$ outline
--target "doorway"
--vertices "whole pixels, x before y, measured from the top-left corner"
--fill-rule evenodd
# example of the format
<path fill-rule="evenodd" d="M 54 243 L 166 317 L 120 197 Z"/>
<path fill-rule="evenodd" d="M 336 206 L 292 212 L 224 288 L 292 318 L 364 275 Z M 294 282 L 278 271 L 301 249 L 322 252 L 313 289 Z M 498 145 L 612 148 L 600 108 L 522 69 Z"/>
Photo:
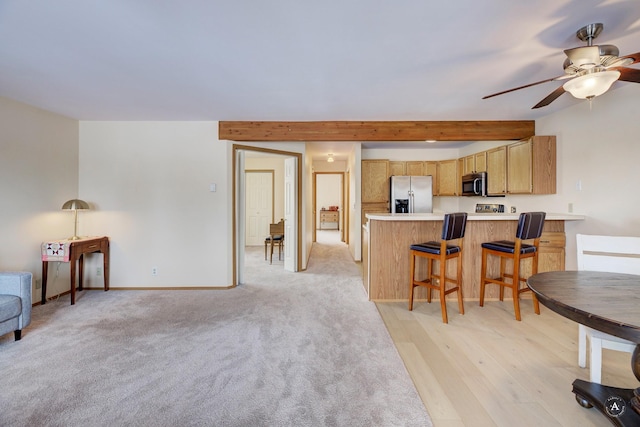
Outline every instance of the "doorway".
<path fill-rule="evenodd" d="M 285 234 L 287 238 L 284 247 L 284 268 L 290 271 L 300 271 L 302 256 L 301 233 L 300 229 L 302 212 L 301 205 L 301 182 L 302 178 L 300 169 L 302 154 L 299 153 L 268 149 L 260 147 L 246 146 L 234 144 L 232 152 L 232 199 L 232 220 L 233 274 L 233 287 L 244 282 L 244 266 L 245 246 L 247 231 L 246 221 L 247 215 L 247 207 L 245 165 L 247 155 L 253 156 L 264 155 L 265 157 L 274 156 L 284 159 L 283 175 Z"/>
<path fill-rule="evenodd" d="M 313 178 L 313 201 L 314 223 L 314 241 L 318 241 L 318 233 L 320 230 L 332 232 L 339 236 L 339 241 L 344 242 L 345 240 L 345 187 L 344 183 L 345 179 L 344 173 L 340 172 L 315 172 Z"/>

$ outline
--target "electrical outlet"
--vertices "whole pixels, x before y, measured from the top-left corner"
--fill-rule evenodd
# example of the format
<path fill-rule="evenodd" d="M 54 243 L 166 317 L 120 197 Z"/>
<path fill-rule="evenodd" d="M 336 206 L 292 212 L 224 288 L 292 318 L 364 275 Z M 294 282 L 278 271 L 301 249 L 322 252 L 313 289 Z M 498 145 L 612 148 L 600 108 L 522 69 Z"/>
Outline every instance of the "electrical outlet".
<path fill-rule="evenodd" d="M 516 213 L 516 208 L 515 206 L 511 206 L 510 210 L 512 214 L 513 213 Z"/>
<path fill-rule="evenodd" d="M 152 276 L 157 276 L 158 274 L 158 268 L 156 267 L 152 267 L 151 272 Z"/>
<path fill-rule="evenodd" d="M 573 212 L 573 203 L 569 203 L 568 206 L 568 212 L 571 213 Z"/>
<path fill-rule="evenodd" d="M 35 282 L 35 289 L 41 289 L 41 281 L 40 279 L 36 279 Z"/>
<path fill-rule="evenodd" d="M 96 270 L 96 276 L 102 276 L 102 269 L 101 267 L 97 267 Z"/>

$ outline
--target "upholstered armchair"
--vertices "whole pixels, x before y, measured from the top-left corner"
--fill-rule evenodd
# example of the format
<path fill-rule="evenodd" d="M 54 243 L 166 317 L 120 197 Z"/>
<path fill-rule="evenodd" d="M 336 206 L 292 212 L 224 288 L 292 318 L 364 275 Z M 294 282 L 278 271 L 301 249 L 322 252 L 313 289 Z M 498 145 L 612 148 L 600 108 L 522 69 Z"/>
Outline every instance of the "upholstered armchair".
<path fill-rule="evenodd" d="M 0 272 L 0 336 L 13 331 L 15 336 L 16 341 L 21 339 L 21 335 L 22 329 L 29 325 L 31 320 L 32 295 L 32 273 L 28 272 Z"/>

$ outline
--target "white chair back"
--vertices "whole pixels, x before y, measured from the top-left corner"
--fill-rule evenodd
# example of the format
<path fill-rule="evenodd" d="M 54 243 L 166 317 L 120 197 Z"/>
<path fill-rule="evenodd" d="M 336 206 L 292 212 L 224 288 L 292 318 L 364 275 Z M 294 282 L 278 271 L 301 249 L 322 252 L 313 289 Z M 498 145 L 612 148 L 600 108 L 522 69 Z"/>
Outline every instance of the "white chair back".
<path fill-rule="evenodd" d="M 632 274 L 640 274 L 640 237 L 618 236 L 586 235 L 577 234 L 577 260 L 578 270 L 602 271 Z"/>

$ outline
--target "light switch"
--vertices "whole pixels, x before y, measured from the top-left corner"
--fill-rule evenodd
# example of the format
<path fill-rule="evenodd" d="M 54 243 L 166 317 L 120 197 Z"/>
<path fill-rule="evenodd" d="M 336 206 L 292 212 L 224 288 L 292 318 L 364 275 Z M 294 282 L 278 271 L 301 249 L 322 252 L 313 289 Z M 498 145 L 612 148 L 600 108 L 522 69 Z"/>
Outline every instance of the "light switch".
<path fill-rule="evenodd" d="M 211 183 L 209 187 L 210 192 L 216 192 L 216 185 L 215 183 Z"/>

